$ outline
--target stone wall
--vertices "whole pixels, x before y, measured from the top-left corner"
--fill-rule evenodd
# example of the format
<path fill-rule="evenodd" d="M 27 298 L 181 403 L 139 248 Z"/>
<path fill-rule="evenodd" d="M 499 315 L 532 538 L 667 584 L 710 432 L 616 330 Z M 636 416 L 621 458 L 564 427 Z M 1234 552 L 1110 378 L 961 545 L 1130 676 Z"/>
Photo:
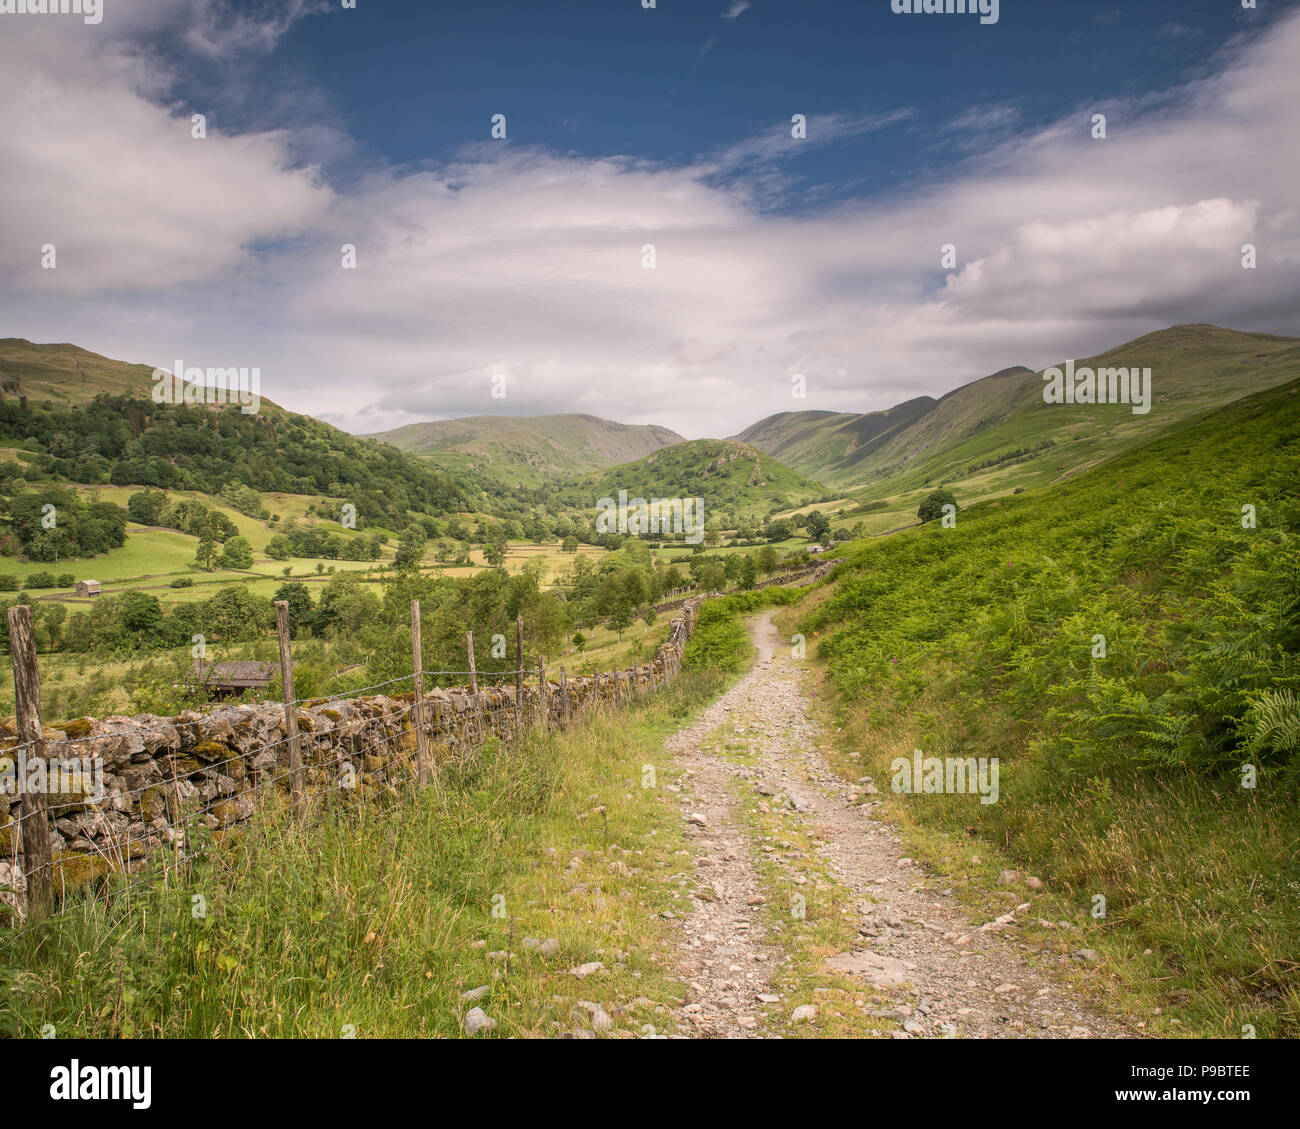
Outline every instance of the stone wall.
<path fill-rule="evenodd" d="M 137 872 L 160 850 L 175 859 L 185 858 L 201 828 L 218 835 L 240 826 L 267 802 L 283 803 L 289 788 L 289 753 L 284 705 L 272 703 L 188 711 L 170 718 L 146 715 L 80 719 L 44 730 L 46 760 L 69 768 L 81 757 L 102 765 L 104 792 L 98 803 L 86 796 L 88 782 L 71 773 L 63 782 L 69 787 L 46 797 L 55 889 L 86 883 L 111 872 Z M 520 710 L 516 710 L 514 686 L 480 688 L 477 703 L 469 688 L 429 689 L 423 695 L 424 727 L 433 764 L 461 756 L 490 736 L 510 739 L 521 727 L 544 721 L 555 726 L 599 703 L 613 704 L 630 693 L 659 686 L 676 674 L 694 626 L 699 598 L 683 604 L 652 661 L 633 668 L 567 680 L 565 692 L 554 678 L 542 690 L 535 672 L 526 677 Z M 410 692 L 391 696 L 325 699 L 302 703 L 297 710 L 297 727 L 309 794 L 337 787 L 357 789 L 360 796 L 392 793 L 415 774 L 414 695 Z M 21 919 L 26 885 L 22 866 L 21 797 L 0 794 L 0 918 Z M 0 757 L 16 762 L 22 754 L 15 717 L 0 720 Z"/>

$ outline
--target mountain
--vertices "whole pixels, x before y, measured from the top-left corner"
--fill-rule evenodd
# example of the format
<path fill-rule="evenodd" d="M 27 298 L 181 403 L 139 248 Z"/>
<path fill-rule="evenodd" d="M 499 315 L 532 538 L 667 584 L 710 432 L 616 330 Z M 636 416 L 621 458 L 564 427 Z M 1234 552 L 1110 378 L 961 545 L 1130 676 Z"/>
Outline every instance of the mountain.
<path fill-rule="evenodd" d="M 770 417 L 746 429 L 739 437 L 830 487 L 881 498 L 934 484 L 967 485 L 967 495 L 984 496 L 1073 474 L 1188 419 L 1300 376 L 1300 339 L 1236 331 L 1210 325 L 1179 325 L 1141 337 L 1095 356 L 1076 360 L 1076 367 L 1135 366 L 1152 369 L 1153 401 L 1149 414 L 1134 414 L 1129 405 L 1057 405 L 1044 403 L 1042 375 L 1022 367 L 1008 368 L 961 387 L 936 400 L 924 396 L 881 413 L 795 412 Z"/>
<path fill-rule="evenodd" d="M 592 509 L 602 497 L 617 498 L 620 489 L 626 490 L 630 499 L 703 497 L 707 524 L 711 528 L 730 528 L 740 521 L 755 521 L 773 512 L 825 498 L 826 489 L 749 444 L 728 440 L 686 440 L 638 460 L 602 470 L 567 481 L 555 489 L 556 502 Z"/>
<path fill-rule="evenodd" d="M 72 344 L 37 344 L 21 338 L 0 338 L 0 394 L 13 397 L 25 397 L 30 403 L 87 404 L 100 394 L 149 396 L 155 383 L 152 379 L 153 367 L 110 359 Z"/>
<path fill-rule="evenodd" d="M 28 480 L 52 475 L 77 484 L 149 485 L 216 496 L 233 483 L 259 491 L 340 499 L 355 505 L 359 528 L 378 525 L 403 530 L 414 513 L 435 516 L 478 509 L 487 504 L 474 476 L 458 476 L 379 443 L 357 438 L 312 417 L 291 413 L 264 399 L 251 415 L 235 407 L 153 403 L 152 367 L 119 362 L 67 344 L 42 345 L 14 338 L 0 340 L 0 445 L 8 459 L 21 465 Z"/>
<path fill-rule="evenodd" d="M 796 470 L 832 484 L 862 457 L 862 449 L 929 413 L 940 401 L 924 396 L 907 401 L 888 410 L 862 414 L 821 411 L 784 412 L 765 418 L 735 436 L 738 441 L 750 443 Z"/>
<path fill-rule="evenodd" d="M 669 429 L 654 425 L 625 425 L 585 414 L 559 414 L 533 417 L 482 416 L 418 423 L 368 436 L 452 470 L 471 469 L 505 485 L 537 486 L 552 480 L 568 478 L 618 464 L 634 461 L 662 448 L 683 442 L 683 438 Z"/>

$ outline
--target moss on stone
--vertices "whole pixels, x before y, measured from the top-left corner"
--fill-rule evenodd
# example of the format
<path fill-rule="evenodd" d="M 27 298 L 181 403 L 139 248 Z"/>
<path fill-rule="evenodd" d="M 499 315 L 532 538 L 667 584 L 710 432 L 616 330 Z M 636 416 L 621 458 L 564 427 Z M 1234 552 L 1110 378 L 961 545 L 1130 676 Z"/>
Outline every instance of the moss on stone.
<path fill-rule="evenodd" d="M 51 726 L 51 728 L 61 730 L 69 739 L 79 739 L 90 735 L 93 730 L 93 719 L 82 717 Z"/>

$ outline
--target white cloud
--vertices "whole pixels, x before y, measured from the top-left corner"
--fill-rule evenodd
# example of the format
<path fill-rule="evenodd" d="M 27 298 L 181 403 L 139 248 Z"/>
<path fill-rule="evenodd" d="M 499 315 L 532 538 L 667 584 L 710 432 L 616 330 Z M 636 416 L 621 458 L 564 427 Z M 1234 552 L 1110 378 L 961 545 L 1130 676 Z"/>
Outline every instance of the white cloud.
<path fill-rule="evenodd" d="M 103 26 L 110 34 L 54 22 L 20 22 L 4 43 L 0 82 L 6 120 L 0 138 L 0 269 L 17 286 L 34 292 L 79 295 L 109 291 L 154 291 L 188 283 L 206 283 L 235 269 L 255 269 L 254 244 L 301 235 L 321 222 L 333 195 L 311 168 L 293 168 L 286 136 L 275 132 L 226 136 L 213 124 L 204 140 L 194 139 L 189 111 L 161 102 L 173 79 L 170 63 L 121 37 L 151 28 L 144 5 L 117 0 Z M 188 10 L 195 20 L 187 32 L 216 47 L 225 34 L 264 45 L 271 31 L 255 37 L 245 23 L 223 24 L 213 14 L 225 9 L 207 0 L 191 0 L 161 11 L 168 24 Z M 57 248 L 57 270 L 42 270 L 40 248 L 47 243 Z"/>
<path fill-rule="evenodd" d="M 447 164 L 415 170 L 376 168 L 344 188 L 324 186 L 310 168 L 295 167 L 286 139 L 274 133 L 189 141 L 188 119 L 164 105 L 168 68 L 154 57 L 142 72 L 123 47 L 77 46 L 75 57 L 1 45 L 0 96 L 26 110 L 0 131 L 0 245 L 2 334 L 76 342 L 112 355 L 166 365 L 176 356 L 261 366 L 265 396 L 360 431 L 461 414 L 585 411 L 631 422 L 661 422 L 689 436 L 730 434 L 770 412 L 804 408 L 870 410 L 922 393 L 937 394 L 1013 362 L 1039 366 L 1106 347 L 1175 321 L 1206 321 L 1277 332 L 1300 332 L 1294 298 L 1300 278 L 1300 219 L 1293 196 L 1300 174 L 1299 17 L 1233 53 L 1218 74 L 1165 98 L 1117 108 L 1107 142 L 1091 140 L 1088 107 L 1035 134 L 1006 135 L 990 153 L 951 162 L 942 181 L 912 185 L 887 199 L 773 213 L 771 196 L 791 191 L 783 163 L 795 156 L 786 124 L 676 167 L 626 157 L 600 160 L 482 143 Z M 830 143 L 902 120 L 900 112 L 810 117 L 808 145 Z M 202 33 L 261 50 L 264 35 L 218 22 Z M 996 108 L 955 123 L 960 130 L 1010 126 L 1009 110 Z M 58 272 L 35 268 L 48 229 L 62 239 Z M 946 276 L 938 261 L 942 244 L 956 244 L 959 270 Z M 1258 243 L 1260 270 L 1241 270 L 1240 245 Z M 357 244 L 359 270 L 339 269 L 341 243 Z M 808 400 L 790 398 L 791 373 L 808 377 Z M 508 399 L 490 399 L 490 376 L 506 373 Z M 641 268 L 645 243 L 656 246 L 657 268 Z M 31 122 L 33 99 L 48 110 L 39 129 Z"/>
<path fill-rule="evenodd" d="M 746 11 L 751 7 L 749 0 L 733 0 L 728 9 L 723 13 L 722 17 L 724 20 L 733 21 L 737 19 Z"/>

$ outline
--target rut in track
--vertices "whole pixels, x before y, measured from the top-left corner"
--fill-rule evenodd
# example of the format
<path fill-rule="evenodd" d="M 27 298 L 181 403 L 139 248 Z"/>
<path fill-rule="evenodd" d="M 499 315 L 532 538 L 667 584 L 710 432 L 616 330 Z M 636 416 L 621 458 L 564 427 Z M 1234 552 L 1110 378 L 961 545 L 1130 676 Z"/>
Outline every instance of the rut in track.
<path fill-rule="evenodd" d="M 704 886 L 712 886 L 712 899 L 692 898 L 692 910 L 681 922 L 678 974 L 688 990 L 679 1028 L 698 1037 L 754 1038 L 788 1022 L 790 1007 L 771 985 L 784 952 L 767 933 L 761 908 L 771 898 L 754 863 L 756 845 L 737 805 L 784 796 L 845 892 L 846 908 L 862 920 L 856 944 L 835 959 L 875 998 L 869 1006 L 893 1037 L 1014 1037 L 1049 1038 L 1126 1037 L 1124 1026 L 1097 1014 L 1014 948 L 1015 921 L 980 930 L 988 922 L 974 919 L 907 860 L 891 828 L 862 809 L 862 785 L 853 785 L 830 772 L 817 750 L 817 728 L 809 715 L 801 669 L 768 614 L 751 621 L 751 634 L 760 658 L 746 677 L 707 709 L 698 722 L 670 738 L 668 746 L 682 775 L 682 815 L 699 855 L 695 861 Z M 758 769 L 739 766 L 704 748 L 709 735 L 729 721 L 759 746 Z"/>

